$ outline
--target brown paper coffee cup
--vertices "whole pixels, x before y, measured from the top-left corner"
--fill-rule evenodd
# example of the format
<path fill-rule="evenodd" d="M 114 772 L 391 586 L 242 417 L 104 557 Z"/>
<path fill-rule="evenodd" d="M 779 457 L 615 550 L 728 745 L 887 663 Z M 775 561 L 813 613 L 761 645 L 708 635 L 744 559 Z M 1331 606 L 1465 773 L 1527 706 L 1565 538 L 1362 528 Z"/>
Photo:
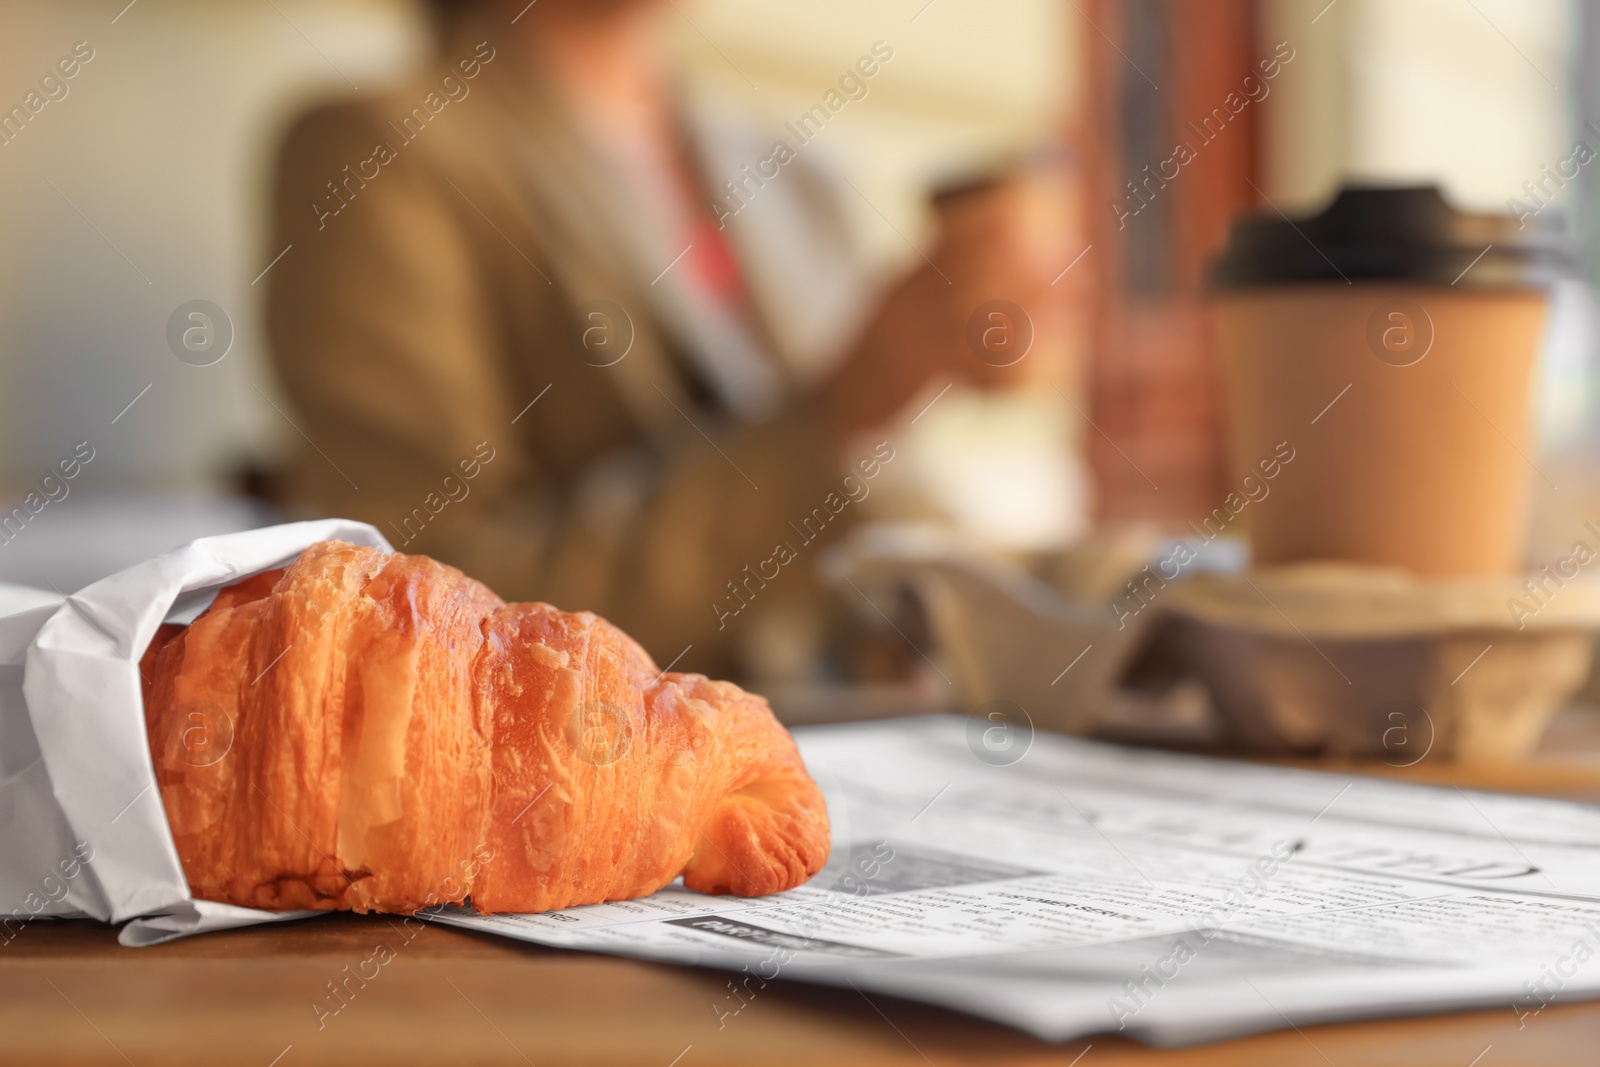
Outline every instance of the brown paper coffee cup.
<path fill-rule="evenodd" d="M 1535 290 L 1477 292 L 1427 286 L 1365 283 L 1249 290 L 1218 299 L 1218 319 L 1227 372 L 1233 466 L 1240 480 L 1286 444 L 1295 457 L 1272 483 L 1270 494 L 1248 507 L 1248 526 L 1257 564 L 1339 560 L 1400 567 L 1423 576 L 1513 574 L 1523 563 L 1535 446 L 1531 415 L 1533 369 L 1546 318 L 1547 296 Z"/>
<path fill-rule="evenodd" d="M 1399 567 L 1429 577 L 1511 574 L 1523 566 L 1530 492 L 1538 473 L 1532 407 L 1535 366 L 1548 314 L 1547 280 L 1571 269 L 1570 251 L 1547 225 L 1522 232 L 1512 217 L 1458 213 L 1431 187 L 1346 190 L 1321 214 L 1293 221 L 1272 212 L 1238 221 L 1213 276 L 1214 302 L 1227 379 L 1234 475 L 1257 565 L 1332 560 Z M 1270 483 L 1261 478 L 1261 463 L 1276 462 Z"/>

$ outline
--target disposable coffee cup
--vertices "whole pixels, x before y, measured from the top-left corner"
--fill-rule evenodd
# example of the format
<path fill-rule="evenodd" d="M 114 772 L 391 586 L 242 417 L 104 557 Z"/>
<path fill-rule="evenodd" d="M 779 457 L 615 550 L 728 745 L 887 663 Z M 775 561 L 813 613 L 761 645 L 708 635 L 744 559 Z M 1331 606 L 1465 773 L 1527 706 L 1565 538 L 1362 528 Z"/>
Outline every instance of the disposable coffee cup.
<path fill-rule="evenodd" d="M 1427 578 L 1517 573 L 1524 566 L 1530 493 L 1537 474 L 1532 412 L 1535 366 L 1547 320 L 1549 283 L 1576 272 L 1576 257 L 1558 222 L 1522 223 L 1512 217 L 1454 210 L 1434 186 L 1392 188 L 1346 187 L 1320 215 L 1291 219 L 1274 212 L 1238 219 L 1210 279 L 1227 378 L 1234 485 L 1228 499 L 1241 512 L 1257 565 L 1333 560 L 1402 568 Z"/>

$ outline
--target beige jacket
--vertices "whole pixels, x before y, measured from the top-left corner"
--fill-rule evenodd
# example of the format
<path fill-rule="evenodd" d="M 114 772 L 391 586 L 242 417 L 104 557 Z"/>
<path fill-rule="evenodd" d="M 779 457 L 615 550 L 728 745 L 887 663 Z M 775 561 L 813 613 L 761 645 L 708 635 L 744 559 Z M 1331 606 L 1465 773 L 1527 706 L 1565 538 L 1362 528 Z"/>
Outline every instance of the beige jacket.
<path fill-rule="evenodd" d="M 676 252 L 651 232 L 652 220 L 573 128 L 540 80 L 506 48 L 485 43 L 386 99 L 320 106 L 291 127 L 275 184 L 277 248 L 291 247 L 267 276 L 267 328 L 301 445 L 287 477 L 292 503 L 301 511 L 371 521 L 402 551 L 427 553 L 464 569 L 505 596 L 600 612 L 629 631 L 664 665 L 692 645 L 678 669 L 732 672 L 741 639 L 770 607 L 814 599 L 816 542 L 800 546 L 791 527 L 839 490 L 840 474 L 805 395 L 806 383 L 862 312 L 865 285 L 831 187 L 801 159 L 756 194 L 728 227 L 758 304 L 757 329 L 739 332 L 687 299 L 665 269 Z M 773 141 L 724 124 L 697 144 L 725 150 L 723 161 L 701 157 L 710 177 L 728 156 L 765 157 Z M 771 582 L 749 583 L 746 575 L 786 537 L 804 556 Z M 853 516 L 847 511 L 827 531 L 831 538 Z"/>

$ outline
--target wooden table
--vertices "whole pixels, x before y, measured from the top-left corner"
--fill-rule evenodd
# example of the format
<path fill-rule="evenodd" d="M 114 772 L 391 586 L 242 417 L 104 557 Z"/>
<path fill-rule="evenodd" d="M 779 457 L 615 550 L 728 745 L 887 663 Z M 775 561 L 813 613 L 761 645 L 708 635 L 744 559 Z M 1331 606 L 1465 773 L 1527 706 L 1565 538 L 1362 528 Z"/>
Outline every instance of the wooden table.
<path fill-rule="evenodd" d="M 1510 1007 L 1475 1013 L 1295 1029 L 1194 1049 L 1158 1052 L 1112 1036 L 1048 1045 L 1001 1026 L 888 997 L 776 981 L 720 1025 L 712 1003 L 728 1005 L 724 974 L 531 946 L 429 925 L 414 935 L 384 917 L 335 916 L 201 937 L 146 949 L 122 949 L 110 928 L 87 922 L 35 924 L 0 949 L 0 1064 L 234 1065 L 297 1067 L 313 1064 L 638 1064 L 647 1067 L 704 1067 L 739 1064 L 909 1065 L 994 1064 L 1122 1065 L 1391 1065 L 1395 1067 L 1535 1065 L 1570 1067 L 1600 1058 L 1600 1003 L 1550 1007 L 1520 1029 Z M 1424 780 L 1600 800 L 1600 761 L 1588 745 L 1562 744 L 1561 754 L 1506 768 L 1420 767 L 1401 772 L 1380 766 L 1357 768 Z M 383 943 L 395 956 L 320 1028 L 312 1004 Z"/>

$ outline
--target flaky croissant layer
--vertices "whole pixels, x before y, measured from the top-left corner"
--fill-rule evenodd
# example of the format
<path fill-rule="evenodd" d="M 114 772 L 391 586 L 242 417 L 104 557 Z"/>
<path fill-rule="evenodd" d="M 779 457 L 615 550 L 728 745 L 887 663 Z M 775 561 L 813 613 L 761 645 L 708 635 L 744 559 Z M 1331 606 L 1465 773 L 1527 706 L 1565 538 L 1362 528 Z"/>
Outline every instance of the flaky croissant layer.
<path fill-rule="evenodd" d="M 677 879 L 702 892 L 760 895 L 795 887 L 824 866 L 830 849 L 827 810 L 791 739 L 761 698 L 701 676 L 660 672 L 642 647 L 600 617 L 537 604 L 506 604 L 483 585 L 426 557 L 391 554 L 340 542 L 321 542 L 288 567 L 231 585 L 188 627 L 164 626 L 144 656 L 146 722 L 161 793 L 180 859 L 195 897 L 256 908 L 401 912 L 469 898 L 479 912 L 532 912 L 647 895 Z"/>

